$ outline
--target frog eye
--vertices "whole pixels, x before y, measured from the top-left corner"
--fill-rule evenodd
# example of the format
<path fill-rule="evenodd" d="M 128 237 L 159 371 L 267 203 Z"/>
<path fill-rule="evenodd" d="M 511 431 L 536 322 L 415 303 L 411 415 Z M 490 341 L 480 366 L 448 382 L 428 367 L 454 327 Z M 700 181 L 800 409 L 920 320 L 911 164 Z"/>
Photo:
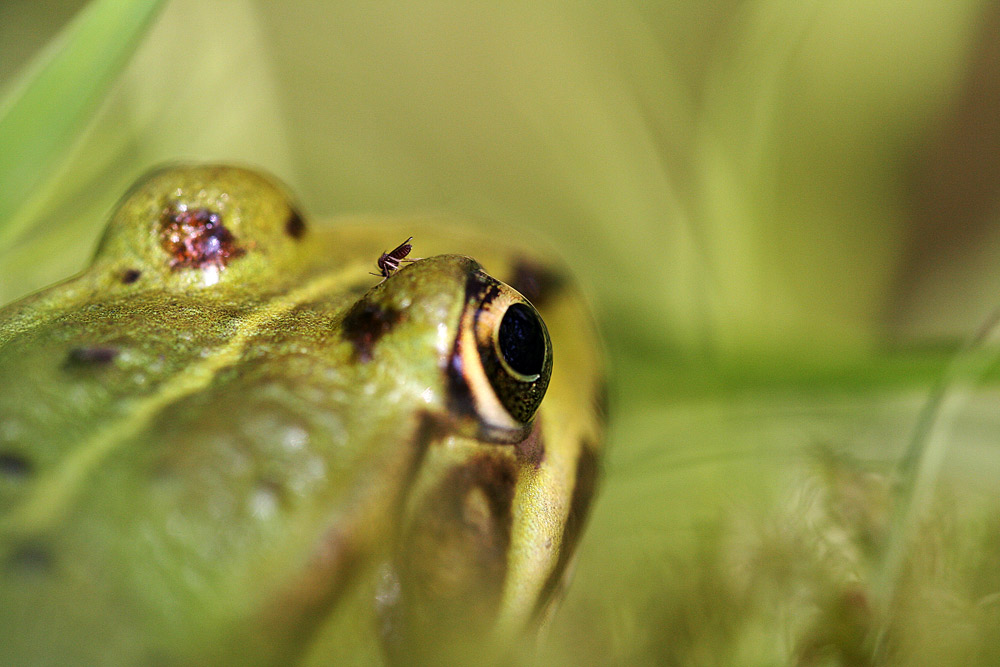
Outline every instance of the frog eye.
<path fill-rule="evenodd" d="M 479 272 L 470 282 L 467 291 L 467 304 L 461 320 L 459 334 L 451 367 L 456 393 L 478 417 L 486 432 L 485 436 L 497 440 L 517 440 L 526 432 L 545 393 L 551 373 L 553 356 L 548 331 L 540 315 L 525 298 L 506 285 Z"/>
<path fill-rule="evenodd" d="M 483 307 L 479 317 L 484 324 L 481 336 L 490 335 L 489 343 L 478 347 L 479 356 L 487 378 L 500 403 L 515 420 L 522 423 L 530 422 L 545 393 L 551 371 L 551 344 L 545 324 L 536 310 L 511 289 L 509 298 L 501 297 L 497 315 L 489 307 Z M 518 300 L 503 304 L 516 296 Z"/>
<path fill-rule="evenodd" d="M 532 382 L 538 379 L 544 369 L 548 344 L 544 324 L 537 312 L 526 304 L 514 303 L 509 306 L 496 330 L 495 348 L 504 368 L 509 374 L 524 382 Z"/>

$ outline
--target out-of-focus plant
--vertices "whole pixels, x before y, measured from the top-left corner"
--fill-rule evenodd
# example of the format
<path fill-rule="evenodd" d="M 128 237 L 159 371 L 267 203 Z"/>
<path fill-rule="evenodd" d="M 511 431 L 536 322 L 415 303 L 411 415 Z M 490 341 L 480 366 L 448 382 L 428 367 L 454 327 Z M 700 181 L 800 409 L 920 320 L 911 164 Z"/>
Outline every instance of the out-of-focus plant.
<path fill-rule="evenodd" d="M 0 253 L 11 245 L 30 223 L 32 201 L 59 170 L 61 164 L 81 129 L 90 119 L 110 85 L 118 76 L 162 2 L 148 0 L 144 2 L 94 2 L 17 78 L 6 85 L 0 105 L 0 195 Z"/>
<path fill-rule="evenodd" d="M 1000 107 L 996 9 L 980 1 L 839 3 L 784 0 L 565 4 L 537 1 L 478 6 L 442 0 L 419 3 L 171 1 L 126 67 L 124 59 L 159 2 L 93 2 L 43 60 L 6 85 L 0 120 L 0 302 L 69 274 L 85 262 L 112 202 L 138 173 L 163 160 L 208 159 L 258 163 L 286 178 L 317 217 L 350 212 L 442 212 L 471 218 L 499 236 L 538 228 L 565 254 L 593 296 L 614 367 L 612 440 L 603 488 L 565 603 L 540 643 L 538 661 L 682 664 L 984 664 L 1000 659 L 991 639 L 1000 628 L 1000 543 L 993 481 L 1000 470 L 992 389 L 972 390 L 944 421 L 937 404 L 919 421 L 920 408 L 957 347 L 997 302 L 997 187 L 975 179 L 1000 164 L 989 151 Z M 977 346 L 953 368 L 943 395 L 990 372 L 990 350 Z M 90 62 L 87 77 L 54 65 Z M 19 35 L 1 29 L 0 49 L 13 47 Z M 8 2 L 0 10 L 13 15 L 23 3 Z M 120 40 L 99 39 L 113 25 Z"/>

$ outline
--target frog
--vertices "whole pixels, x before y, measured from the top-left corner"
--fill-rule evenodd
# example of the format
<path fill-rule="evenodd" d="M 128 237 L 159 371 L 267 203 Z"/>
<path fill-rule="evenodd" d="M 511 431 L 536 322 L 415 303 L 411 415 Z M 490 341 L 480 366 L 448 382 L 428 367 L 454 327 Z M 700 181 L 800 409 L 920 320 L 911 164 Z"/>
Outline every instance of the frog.
<path fill-rule="evenodd" d="M 565 266 L 538 242 L 516 246 L 440 217 L 341 216 L 332 222 L 308 219 L 286 185 L 256 168 L 221 164 L 172 164 L 157 168 L 129 189 L 112 213 L 89 266 L 79 275 L 0 308 L 0 657 L 5 664 L 456 664 L 512 661 L 551 618 L 567 585 L 578 543 L 598 484 L 606 420 L 603 355 L 590 308 Z M 406 237 L 414 255 L 371 277 L 380 255 Z"/>

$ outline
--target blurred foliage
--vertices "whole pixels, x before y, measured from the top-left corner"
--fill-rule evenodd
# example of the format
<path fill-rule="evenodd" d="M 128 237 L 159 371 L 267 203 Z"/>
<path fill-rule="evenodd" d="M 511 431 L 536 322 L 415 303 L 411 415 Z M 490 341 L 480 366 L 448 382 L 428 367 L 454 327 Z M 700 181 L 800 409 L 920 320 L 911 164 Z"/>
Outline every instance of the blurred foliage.
<path fill-rule="evenodd" d="M 851 3 L 780 0 L 466 4 L 448 1 L 370 3 L 305 1 L 291 3 L 172 0 L 79 137 L 62 140 L 58 171 L 29 170 L 45 182 L 25 193 L 14 243 L 0 251 L 0 303 L 77 271 L 86 262 L 112 202 L 140 172 L 163 160 L 200 159 L 258 163 L 287 180 L 316 218 L 362 212 L 438 212 L 468 217 L 498 236 L 516 237 L 520 228 L 540 230 L 571 263 L 593 299 L 612 361 L 613 421 L 604 483 L 565 603 L 540 642 L 538 662 L 697 664 L 979 664 L 1000 662 L 997 647 L 1000 541 L 994 480 L 1000 471 L 994 391 L 980 390 L 954 406 L 933 461 L 925 457 L 931 426 L 918 427 L 918 411 L 952 355 L 997 303 L 1000 199 L 1000 5 L 977 0 Z M 9 92 L 15 68 L 85 2 L 8 0 L 0 6 L 0 74 Z M 908 475 L 922 477 L 930 495 L 907 494 Z M 907 449 L 916 457 L 910 471 L 893 468 Z M 887 573 L 886 554 L 899 546 L 901 555 Z M 990 371 L 988 349 L 974 376 Z"/>
<path fill-rule="evenodd" d="M 87 122 L 109 86 L 115 79 L 162 3 L 148 0 L 144 2 L 93 2 L 21 76 L 6 86 L 0 114 L 0 181 L 5 185 L 0 192 L 0 249 L 5 249 L 30 221 L 32 199 L 57 169 L 82 125 Z"/>

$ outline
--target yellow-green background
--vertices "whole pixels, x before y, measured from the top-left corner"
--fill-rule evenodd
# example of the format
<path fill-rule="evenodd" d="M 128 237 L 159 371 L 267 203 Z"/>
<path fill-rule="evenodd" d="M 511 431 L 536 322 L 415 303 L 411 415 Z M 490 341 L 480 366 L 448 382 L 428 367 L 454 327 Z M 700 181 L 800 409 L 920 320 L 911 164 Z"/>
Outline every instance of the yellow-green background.
<path fill-rule="evenodd" d="M 568 259 L 592 300 L 611 362 L 612 417 L 605 480 L 566 601 L 541 643 L 542 660 L 712 664 L 849 663 L 882 655 L 881 631 L 890 628 L 892 659 L 1000 661 L 990 636 L 1000 628 L 992 564 L 1000 552 L 993 481 L 1000 472 L 995 397 L 983 389 L 949 423 L 942 462 L 917 465 L 931 480 L 929 496 L 889 488 L 895 463 L 917 430 L 917 414 L 956 346 L 982 323 L 1000 298 L 1000 5 L 979 0 L 812 0 L 403 2 L 170 0 L 144 35 L 141 19 L 157 2 L 3 0 L 0 17 L 0 213 L 0 302 L 5 302 L 80 270 L 91 252 L 108 210 L 130 182 L 154 163 L 190 159 L 246 162 L 263 166 L 291 184 L 314 219 L 357 213 L 444 213 L 464 216 L 501 237 L 536 228 Z M 107 34 L 90 51 L 109 68 L 81 67 L 52 84 L 26 126 L 3 125 L 62 28 L 87 4 L 135 29 L 136 51 Z M 899 540 L 913 547 L 903 565 L 886 555 Z M 89 87 L 91 104 L 72 86 Z"/>

